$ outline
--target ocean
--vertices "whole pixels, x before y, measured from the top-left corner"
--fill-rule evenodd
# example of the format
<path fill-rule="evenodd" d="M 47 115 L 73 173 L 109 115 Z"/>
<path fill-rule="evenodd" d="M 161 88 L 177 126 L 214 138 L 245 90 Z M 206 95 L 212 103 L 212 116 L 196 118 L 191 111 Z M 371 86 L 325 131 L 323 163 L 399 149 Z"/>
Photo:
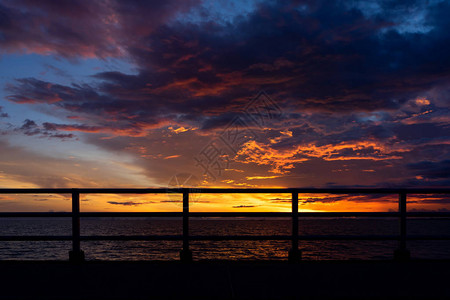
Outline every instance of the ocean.
<path fill-rule="evenodd" d="M 87 260 L 178 260 L 182 241 L 82 241 L 81 246 Z M 290 246 L 290 241 L 191 241 L 190 245 L 194 260 L 222 259 L 233 260 L 286 260 Z M 298 241 L 304 260 L 375 260 L 392 259 L 394 250 L 398 247 L 398 241 Z M 299 235 L 378 235 L 394 235 L 399 233 L 399 221 L 395 218 L 299 218 Z M 280 219 L 200 219 L 192 218 L 190 222 L 190 235 L 289 235 L 291 228 L 290 220 Z M 101 219 L 81 218 L 81 235 L 182 235 L 182 220 L 128 219 Z M 67 260 L 71 245 L 71 241 L 35 241 L 29 242 L 9 241 L 0 243 L 0 260 Z M 16 219 L 0 219 L 0 235 L 71 235 L 71 222 L 70 218 L 52 219 L 18 218 Z M 408 241 L 407 246 L 413 258 L 424 259 L 450 259 L 450 241 Z M 450 219 L 437 219 L 413 218 L 408 220 L 408 234 L 450 235 Z"/>

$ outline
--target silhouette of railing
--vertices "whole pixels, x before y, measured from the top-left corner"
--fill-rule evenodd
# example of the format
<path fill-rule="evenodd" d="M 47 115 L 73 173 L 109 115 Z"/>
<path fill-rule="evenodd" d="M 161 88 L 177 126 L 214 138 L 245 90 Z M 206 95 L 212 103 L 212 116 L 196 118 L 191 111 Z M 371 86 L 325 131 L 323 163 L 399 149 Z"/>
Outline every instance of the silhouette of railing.
<path fill-rule="evenodd" d="M 365 188 L 340 189 L 336 188 L 262 188 L 250 189 L 228 188 L 180 188 L 158 189 L 153 188 L 139 189 L 90 188 L 70 189 L 60 189 L 0 189 L 0 194 L 72 194 L 72 212 L 0 212 L 0 218 L 23 217 L 70 217 L 72 221 L 72 236 L 48 236 L 44 235 L 24 236 L 0 236 L 0 241 L 72 241 L 72 249 L 69 253 L 69 260 L 76 262 L 84 261 L 84 254 L 80 246 L 80 241 L 99 241 L 103 240 L 152 241 L 164 240 L 171 241 L 182 241 L 182 249 L 179 256 L 182 261 L 192 261 L 192 254 L 189 248 L 189 242 L 205 240 L 215 241 L 232 240 L 291 240 L 291 247 L 288 257 L 290 262 L 298 262 L 301 258 L 301 252 L 298 248 L 300 240 L 397 240 L 400 244 L 394 252 L 394 260 L 406 260 L 411 257 L 406 245 L 407 240 L 450 240 L 450 235 L 407 235 L 406 224 L 407 217 L 450 217 L 450 212 L 407 212 L 407 194 L 450 194 L 450 188 L 399 189 Z M 80 217 L 181 217 L 183 226 L 182 235 L 147 235 L 111 236 L 80 236 Z M 229 193 L 236 193 L 247 194 L 262 193 L 291 194 L 291 212 L 189 212 L 189 195 L 194 193 L 222 194 Z M 292 229 L 291 235 L 259 235 L 255 236 L 243 235 L 236 235 L 218 236 L 214 235 L 202 236 L 189 236 L 189 220 L 192 217 L 291 217 Z M 80 194 L 163 194 L 161 193 L 182 194 L 183 212 L 80 212 Z M 298 217 L 399 217 L 399 235 L 298 235 Z M 298 194 L 399 194 L 398 207 L 398 212 L 298 212 Z"/>

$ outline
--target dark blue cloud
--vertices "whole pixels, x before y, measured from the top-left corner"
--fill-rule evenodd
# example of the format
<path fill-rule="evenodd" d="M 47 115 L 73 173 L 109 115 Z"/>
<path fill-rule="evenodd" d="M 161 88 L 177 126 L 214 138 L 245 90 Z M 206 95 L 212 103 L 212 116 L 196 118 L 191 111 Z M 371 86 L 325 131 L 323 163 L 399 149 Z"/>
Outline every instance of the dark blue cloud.
<path fill-rule="evenodd" d="M 245 18 L 236 19 L 233 23 L 222 24 L 210 22 L 184 23 L 180 20 L 169 25 L 160 24 L 151 32 L 136 36 L 137 42 L 122 45 L 140 69 L 139 75 L 128 75 L 115 72 L 99 73 L 94 77 L 104 82 L 94 90 L 89 86 L 79 87 L 87 92 L 85 109 L 89 109 L 90 97 L 99 97 L 94 93 L 102 93 L 115 100 L 114 106 L 124 107 L 130 104 L 121 100 L 139 100 L 143 103 L 149 103 L 157 110 L 162 106 L 175 111 L 180 102 L 189 103 L 193 112 L 206 114 L 225 106 L 232 106 L 242 98 L 250 96 L 263 88 L 299 110 L 338 111 L 366 111 L 398 109 L 405 102 L 446 81 L 443 71 L 450 62 L 444 49 L 450 49 L 444 33 L 448 28 L 448 22 L 435 19 L 445 19 L 443 11 L 450 11 L 449 4 L 439 3 L 426 7 L 426 22 L 432 30 L 424 33 L 398 32 L 397 17 L 418 4 L 411 0 L 395 7 L 396 16 L 392 4 L 380 3 L 381 11 L 368 17 L 361 8 L 349 7 L 342 2 L 283 2 L 260 4 L 256 10 Z M 143 24 L 138 21 L 150 7 L 140 1 L 114 5 L 118 18 L 128 19 L 131 12 L 139 13 L 132 26 L 122 24 L 123 34 L 132 34 L 131 29 Z M 40 8 L 52 13 L 65 8 L 50 8 L 49 3 Z M 18 93 L 10 98 L 19 102 L 28 100 Z M 73 40 L 77 38 L 71 34 L 65 33 L 59 38 Z M 80 16 L 88 16 L 92 9 L 80 9 Z M 152 9 L 167 9 L 163 5 L 158 4 Z M 83 33 L 78 31 L 79 40 L 84 40 Z"/>
<path fill-rule="evenodd" d="M 450 160 L 445 160 L 443 161 L 439 161 L 435 162 L 429 161 L 424 161 L 416 163 L 409 164 L 408 167 L 413 170 L 419 175 L 431 179 L 450 179 Z"/>
<path fill-rule="evenodd" d="M 4 107 L 0 106 L 0 118 L 8 118 L 9 116 L 7 113 L 3 112 L 3 108 Z"/>

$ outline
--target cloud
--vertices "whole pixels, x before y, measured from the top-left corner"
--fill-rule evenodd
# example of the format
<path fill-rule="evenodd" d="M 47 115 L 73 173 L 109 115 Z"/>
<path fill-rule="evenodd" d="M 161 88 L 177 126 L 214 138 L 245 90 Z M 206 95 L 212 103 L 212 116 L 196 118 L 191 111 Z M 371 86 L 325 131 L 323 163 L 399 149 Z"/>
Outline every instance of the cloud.
<path fill-rule="evenodd" d="M 94 157 L 86 158 L 82 158 L 82 156 L 70 156 L 67 152 L 63 155 L 54 155 L 50 150 L 40 151 L 35 151 L 39 144 L 37 142 L 33 147 L 21 146 L 13 146 L 2 137 L 0 140 L 0 151 L 2 154 L 2 159 L 0 162 L 0 186 L 7 188 L 15 187 L 32 188 L 67 188 L 86 187 L 99 188 L 112 187 L 116 188 L 121 187 L 137 187 L 142 180 L 138 175 L 142 171 L 137 167 L 131 170 L 125 166 L 113 161 L 110 154 L 105 154 L 110 160 L 102 160 Z"/>
<path fill-rule="evenodd" d="M 95 126 L 91 126 L 74 124 L 75 125 L 58 124 L 45 122 L 43 125 L 44 129 L 51 131 L 55 131 L 59 130 L 66 131 L 76 131 L 87 132 L 96 133 L 101 131 L 101 128 Z"/>
<path fill-rule="evenodd" d="M 41 133 L 40 129 L 39 129 L 37 124 L 34 121 L 27 119 L 23 122 L 25 123 L 20 127 L 21 132 L 22 130 L 24 134 L 30 136 L 35 135 Z"/>
<path fill-rule="evenodd" d="M 23 133 L 24 135 L 31 136 L 35 136 L 51 138 L 55 138 L 63 140 L 75 138 L 76 137 L 72 134 L 53 133 L 50 131 L 54 131 L 54 129 L 52 129 L 45 125 L 48 123 L 44 123 L 43 126 L 39 126 L 35 121 L 28 119 L 26 119 L 21 127 L 15 128 L 15 130 L 14 131 Z"/>
<path fill-rule="evenodd" d="M 432 180 L 435 179 L 450 179 L 450 160 L 445 160 L 443 161 L 438 161 L 434 162 L 430 161 L 423 161 L 416 163 L 409 164 L 408 167 L 416 172 L 416 175 L 425 178 Z"/>
<path fill-rule="evenodd" d="M 344 142 L 334 145 L 330 144 L 321 146 L 317 146 L 312 144 L 308 145 L 299 145 L 294 148 L 286 150 L 278 150 L 273 148 L 269 145 L 264 144 L 253 141 L 249 141 L 245 145 L 237 154 L 237 160 L 246 163 L 254 163 L 262 165 L 269 165 L 273 167 L 268 171 L 278 174 L 284 174 L 289 173 L 289 169 L 294 168 L 294 164 L 298 164 L 314 158 L 319 158 L 327 161 L 344 160 L 342 161 L 353 160 L 372 160 L 372 161 L 401 159 L 401 153 L 409 151 L 405 149 L 390 149 L 385 145 L 376 142 L 362 141 L 351 143 Z"/>
<path fill-rule="evenodd" d="M 129 1 L 125 3 L 121 1 L 96 2 L 81 0 L 66 2 L 41 1 L 37 2 L 25 0 L 21 1 L 0 1 L 0 47 L 3 52 L 23 52 L 43 54 L 55 54 L 66 58 L 89 57 L 103 58 L 112 56 L 119 57 L 126 53 L 126 47 L 120 46 L 132 44 L 149 34 L 162 23 L 168 20 L 181 11 L 188 9 L 195 1 L 153 1 L 148 3 L 140 1 Z"/>
<path fill-rule="evenodd" d="M 193 98 L 203 114 L 220 106 L 208 101 L 212 96 L 220 104 L 230 105 L 236 99 L 248 96 L 262 88 L 279 93 L 284 98 L 300 95 L 293 104 L 296 109 L 311 110 L 341 111 L 352 110 L 371 111 L 379 109 L 396 109 L 402 103 L 434 85 L 439 71 L 447 60 L 440 49 L 446 41 L 438 34 L 447 23 L 435 24 L 431 33 L 402 34 L 395 30 L 395 24 L 386 18 L 396 18 L 386 10 L 375 16 L 367 16 L 355 7 L 351 10 L 338 2 L 331 5 L 319 2 L 315 5 L 305 4 L 306 9 L 300 12 L 293 3 L 270 3 L 262 4 L 246 18 L 239 19 L 229 26 L 211 23 L 199 23 L 189 27 L 181 21 L 163 25 L 169 16 L 189 9 L 194 3 L 190 2 L 176 9 L 178 2 L 172 1 L 165 5 L 159 4 L 149 6 L 143 3 L 131 2 L 126 4 L 114 2 L 108 10 L 98 6 L 102 5 L 81 0 L 72 16 L 68 8 L 55 5 L 26 5 L 22 10 L 43 10 L 50 14 L 61 12 L 70 15 L 68 23 L 79 22 L 82 26 L 72 26 L 81 43 L 88 42 L 99 49 L 83 51 L 112 55 L 119 50 L 120 39 L 108 46 L 98 44 L 117 36 L 131 36 L 137 33 L 136 43 L 125 40 L 128 54 L 137 64 L 142 71 L 136 76 L 130 76 L 116 72 L 97 73 L 96 78 L 104 80 L 101 90 L 117 98 L 151 100 L 153 96 L 169 98 L 168 109 L 175 109 L 169 104 L 181 98 L 188 102 Z M 154 25 L 145 30 L 138 21 L 158 14 Z M 84 32 L 94 22 L 102 23 L 98 30 L 107 32 Z M 31 97 L 11 96 L 12 101 L 24 102 L 37 100 Z M 426 7 L 431 12 L 438 6 L 444 11 L 450 9 L 443 3 Z M 48 94 L 44 101 L 58 102 L 60 98 Z M 66 32 L 60 38 L 71 41 L 73 35 Z M 117 27 L 107 22 L 108 18 L 116 19 Z M 101 37 L 100 41 L 91 42 L 92 36 Z M 437 57 L 431 57 L 427 54 L 436 50 Z M 94 16 L 94 12 L 101 12 L 108 16 Z M 72 50 L 83 49 L 66 43 Z M 89 18 L 89 22 L 85 25 L 83 17 Z M 360 76 L 363 65 L 365 76 Z M 405 8 L 398 10 L 400 16 Z M 389 53 L 400 53 L 395 57 Z M 44 23 L 40 18 L 36 23 Z"/>
<path fill-rule="evenodd" d="M 4 107 L 0 106 L 0 118 L 7 118 L 10 116 L 8 114 L 3 112 L 3 108 Z"/>
<path fill-rule="evenodd" d="M 276 178 L 279 176 L 247 176 L 246 179 L 249 180 L 256 180 L 271 179 Z"/>
<path fill-rule="evenodd" d="M 131 206 L 137 206 L 144 205 L 150 203 L 154 203 L 151 201 L 142 202 L 128 201 L 124 201 L 120 202 L 116 201 L 109 201 L 106 203 L 114 205 Z"/>
<path fill-rule="evenodd" d="M 106 96 L 97 91 L 91 86 L 86 84 L 82 85 L 74 84 L 71 86 L 66 86 L 43 81 L 31 78 L 17 80 L 18 85 L 9 85 L 6 90 L 12 93 L 6 98 L 11 101 L 22 104 L 48 104 L 53 105 L 65 114 L 82 116 L 93 124 L 77 124 L 73 125 L 67 124 L 44 123 L 46 130 L 77 131 L 96 133 L 100 132 L 121 135 L 141 136 L 146 130 L 160 127 L 168 123 L 167 121 L 175 112 L 162 113 L 157 107 L 162 105 L 153 105 L 152 101 L 134 101 L 124 100 Z"/>
<path fill-rule="evenodd" d="M 49 72 L 51 72 L 58 76 L 59 77 L 63 77 L 73 80 L 73 78 L 68 72 L 64 70 L 54 66 L 50 64 L 45 63 L 44 65 L 45 71 L 41 72 L 40 75 L 45 75 Z"/>
<path fill-rule="evenodd" d="M 262 3 L 245 18 L 237 19 L 228 25 L 217 23 L 186 23 L 181 16 L 194 6 L 196 2 L 188 2 L 178 8 L 176 1 L 151 5 L 135 2 L 112 2 L 109 8 L 99 7 L 105 4 L 81 1 L 73 12 L 65 5 L 22 3 L 24 15 L 36 11 L 35 23 L 45 23 L 39 17 L 43 10 L 49 15 L 58 13 L 68 17 L 68 23 L 81 22 L 88 17 L 89 23 L 73 27 L 81 43 L 91 40 L 91 36 L 102 36 L 100 40 L 93 43 L 95 50 L 84 49 L 114 56 L 123 38 L 127 54 L 139 68 L 139 74 L 129 75 L 118 72 L 102 72 L 93 76 L 102 83 L 67 86 L 58 85 L 31 78 L 21 79 L 9 86 L 9 100 L 19 103 L 47 103 L 70 112 L 85 114 L 92 120 L 101 117 L 97 125 L 107 127 L 112 120 L 117 121 L 137 132 L 165 124 L 168 119 L 180 124 L 180 128 L 197 127 L 205 130 L 226 124 L 245 104 L 247 98 L 263 88 L 277 96 L 290 109 L 297 111 L 324 111 L 331 112 L 394 110 L 412 98 L 417 99 L 423 91 L 432 89 L 438 79 L 444 56 L 440 48 L 445 41 L 438 33 L 446 23 L 432 25 L 432 32 L 411 34 L 399 32 L 390 18 L 396 19 L 406 7 L 398 8 L 398 15 L 394 15 L 385 8 L 375 16 L 365 14 L 364 7 L 349 7 L 338 2 L 331 5 L 320 2 L 315 4 L 305 3 L 301 10 L 293 3 Z M 84 32 L 94 21 L 102 24 L 97 30 L 106 32 Z M 444 10 L 450 10 L 445 4 L 435 4 L 425 8 L 434 13 L 437 6 Z M 150 16 L 157 17 L 147 29 L 138 20 L 149 20 Z M 65 32 L 60 38 L 72 41 L 72 35 Z M 117 42 L 101 45 L 103 38 L 112 39 Z M 174 15 L 179 16 L 177 21 L 166 23 Z M 427 55 L 434 50 L 438 51 L 437 57 Z M 18 13 L 14 7 L 4 14 Z M 132 42 L 127 37 L 137 34 L 136 40 Z M 82 49 L 71 45 L 70 49 Z M 395 57 L 389 53 L 400 53 Z"/>
<path fill-rule="evenodd" d="M 182 155 L 170 155 L 172 156 L 167 156 L 162 159 L 171 159 L 180 157 Z"/>

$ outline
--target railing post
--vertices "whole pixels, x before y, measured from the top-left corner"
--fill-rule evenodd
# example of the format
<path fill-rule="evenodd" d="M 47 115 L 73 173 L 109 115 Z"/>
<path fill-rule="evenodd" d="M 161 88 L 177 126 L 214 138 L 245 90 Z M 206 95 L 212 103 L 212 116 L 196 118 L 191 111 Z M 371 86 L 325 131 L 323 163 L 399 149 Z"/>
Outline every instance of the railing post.
<path fill-rule="evenodd" d="M 190 249 L 189 248 L 189 191 L 187 190 L 183 190 L 183 212 L 182 216 L 183 220 L 183 247 L 181 251 L 180 252 L 180 260 L 184 262 L 188 262 L 192 261 L 192 253 Z"/>
<path fill-rule="evenodd" d="M 84 253 L 81 249 L 80 244 L 80 202 L 79 192 L 74 188 L 72 191 L 72 249 L 69 253 L 69 260 L 72 262 L 80 262 L 84 261 Z"/>
<path fill-rule="evenodd" d="M 292 244 L 288 257 L 289 262 L 294 263 L 299 262 L 301 259 L 301 252 L 298 248 L 298 191 L 293 191 L 292 194 Z"/>
<path fill-rule="evenodd" d="M 406 192 L 402 191 L 399 195 L 399 203 L 400 225 L 400 231 L 399 248 L 395 250 L 394 255 L 394 259 L 397 260 L 402 261 L 411 259 L 410 258 L 410 252 L 407 250 L 406 245 L 406 237 L 407 233 L 406 226 L 406 216 L 407 210 L 406 206 L 407 200 L 407 196 Z"/>

